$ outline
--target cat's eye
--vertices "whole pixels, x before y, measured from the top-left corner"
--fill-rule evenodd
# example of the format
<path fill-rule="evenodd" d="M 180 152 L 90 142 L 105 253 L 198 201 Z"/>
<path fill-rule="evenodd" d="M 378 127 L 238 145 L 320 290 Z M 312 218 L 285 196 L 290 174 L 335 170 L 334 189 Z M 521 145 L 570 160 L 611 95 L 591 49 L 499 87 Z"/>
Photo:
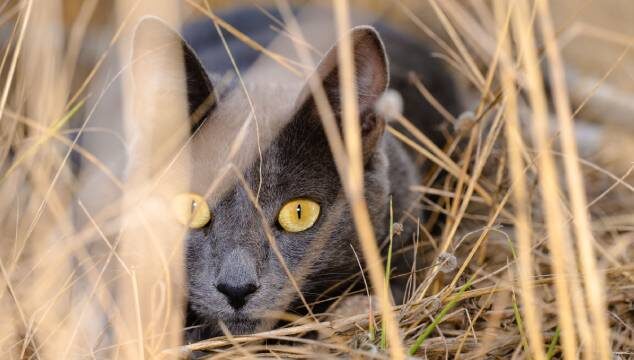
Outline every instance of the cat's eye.
<path fill-rule="evenodd" d="M 174 197 L 172 201 L 172 210 L 177 220 L 181 223 L 191 228 L 201 228 L 207 224 L 208 224 L 211 219 L 211 213 L 208 204 L 202 196 L 194 193 L 183 193 Z"/>
<path fill-rule="evenodd" d="M 294 233 L 304 231 L 312 227 L 315 223 L 320 213 L 320 205 L 314 201 L 307 199 L 299 198 L 286 202 L 279 211 L 278 222 L 285 231 Z"/>

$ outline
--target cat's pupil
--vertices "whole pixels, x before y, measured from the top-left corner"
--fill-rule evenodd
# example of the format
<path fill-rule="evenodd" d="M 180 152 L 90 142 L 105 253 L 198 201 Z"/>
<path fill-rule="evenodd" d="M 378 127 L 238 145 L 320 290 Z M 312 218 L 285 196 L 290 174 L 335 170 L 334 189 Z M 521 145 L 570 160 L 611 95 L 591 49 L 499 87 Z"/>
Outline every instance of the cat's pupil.
<path fill-rule="evenodd" d="M 197 204 L 195 200 L 192 200 L 190 210 L 191 213 L 194 213 L 197 206 Z"/>
<path fill-rule="evenodd" d="M 298 204 L 296 210 L 298 219 L 301 219 L 302 212 L 301 209 L 301 204 Z"/>

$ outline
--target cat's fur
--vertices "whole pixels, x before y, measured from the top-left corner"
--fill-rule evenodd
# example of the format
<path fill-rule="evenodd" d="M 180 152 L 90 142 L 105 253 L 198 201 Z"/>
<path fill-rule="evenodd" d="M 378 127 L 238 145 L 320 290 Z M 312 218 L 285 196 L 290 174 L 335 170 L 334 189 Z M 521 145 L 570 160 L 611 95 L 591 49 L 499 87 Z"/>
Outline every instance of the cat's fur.
<path fill-rule="evenodd" d="M 308 302 L 336 296 L 342 287 L 325 294 L 325 290 L 359 271 L 355 254 L 362 256 L 349 208 L 313 98 L 307 89 L 286 91 L 286 85 L 269 80 L 259 83 L 246 83 L 254 100 L 261 128 L 262 143 L 261 158 L 253 148 L 254 138 L 245 140 L 244 151 L 254 153 L 238 166 L 244 181 L 236 181 L 209 196 L 213 217 L 206 227 L 189 231 L 185 253 L 188 284 L 187 333 L 189 342 L 222 334 L 219 320 L 234 334 L 244 334 L 271 328 L 277 321 L 267 316 L 274 312 L 293 311 L 302 312 L 303 308 L 294 289 L 270 244 L 265 229 L 269 227 L 286 264 Z M 409 186 L 420 182 L 420 167 L 415 164 L 414 155 L 385 130 L 386 120 L 374 112 L 374 103 L 389 86 L 399 91 L 405 100 L 404 113 L 416 126 L 438 142 L 442 141 L 438 127 L 443 121 L 407 80 L 408 71 L 416 72 L 443 105 L 455 113 L 459 104 L 451 79 L 427 49 L 408 37 L 379 24 L 379 33 L 373 27 L 357 27 L 352 30 L 365 166 L 364 171 L 365 196 L 378 240 L 386 238 L 389 222 L 389 201 L 392 196 L 396 217 L 407 209 L 415 198 L 409 191 Z M 192 114 L 210 95 L 215 96 L 213 106 L 205 111 L 201 121 L 191 125 L 195 132 L 192 141 L 193 173 L 192 190 L 204 194 L 210 185 L 209 169 L 218 166 L 208 158 L 223 155 L 212 149 L 219 124 L 236 121 L 236 110 L 248 114 L 249 104 L 218 93 L 218 87 L 209 72 L 223 72 L 213 61 L 222 50 L 210 23 L 192 25 L 186 31 L 195 50 L 183 42 L 189 103 Z M 299 233 L 286 233 L 277 223 L 278 210 L 286 201 L 299 197 L 312 199 L 321 205 L 321 213 L 314 227 Z M 321 79 L 335 114 L 341 112 L 336 45 L 324 55 L 314 75 Z M 236 287 L 253 286 L 256 290 L 248 295 L 243 306 L 235 309 L 218 289 L 220 282 Z M 261 20 L 252 20 L 257 11 L 241 10 L 229 15 L 229 22 L 238 18 L 252 19 L 244 32 L 262 42 L 261 34 L 267 28 Z M 250 65 L 254 60 L 230 38 L 229 43 L 240 66 Z M 143 21 L 137 32 L 149 31 L 164 26 L 152 19 Z M 280 117 L 283 112 L 289 117 L 277 128 L 265 125 L 270 119 Z M 402 242 L 409 241 L 415 226 L 413 222 L 405 225 L 407 231 L 401 236 Z M 418 209 L 411 213 L 415 218 L 422 215 Z M 256 192 L 259 209 L 252 202 Z M 199 63 L 196 52 L 203 57 Z"/>

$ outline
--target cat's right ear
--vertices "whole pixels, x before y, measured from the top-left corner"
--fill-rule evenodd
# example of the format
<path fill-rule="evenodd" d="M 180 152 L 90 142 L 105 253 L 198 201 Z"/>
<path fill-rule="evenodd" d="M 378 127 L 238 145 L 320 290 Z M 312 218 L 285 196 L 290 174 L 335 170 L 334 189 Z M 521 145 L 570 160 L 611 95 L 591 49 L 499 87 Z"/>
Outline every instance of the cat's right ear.
<path fill-rule="evenodd" d="M 369 159 L 379 142 L 385 129 L 385 119 L 374 111 L 375 103 L 387 88 L 389 81 L 389 68 L 385 48 L 377 31 L 369 26 L 359 26 L 352 29 L 345 35 L 350 38 L 352 48 L 359 115 L 364 159 Z M 340 44 L 335 44 L 323 57 L 312 76 L 321 82 L 327 99 L 330 104 L 341 130 L 342 105 L 339 62 L 338 55 Z M 300 111 L 316 111 L 316 104 L 310 88 L 307 84 L 299 95 L 298 100 Z"/>
<path fill-rule="evenodd" d="M 153 96 L 153 100 L 163 106 L 169 106 L 171 100 L 178 101 L 176 97 L 181 96 L 184 88 L 187 93 L 187 105 L 192 133 L 201 126 L 216 105 L 216 99 L 212 84 L 202 64 L 194 52 L 181 36 L 162 20 L 156 17 L 149 16 L 142 19 L 135 30 L 133 38 L 132 69 L 132 75 L 135 87 L 140 88 L 146 96 Z"/>

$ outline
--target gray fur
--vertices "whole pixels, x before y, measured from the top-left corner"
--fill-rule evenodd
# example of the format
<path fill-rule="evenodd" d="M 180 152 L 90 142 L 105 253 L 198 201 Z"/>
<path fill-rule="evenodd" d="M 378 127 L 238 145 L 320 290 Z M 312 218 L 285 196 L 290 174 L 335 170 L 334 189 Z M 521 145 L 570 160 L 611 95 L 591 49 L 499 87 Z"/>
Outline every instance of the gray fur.
<path fill-rule="evenodd" d="M 290 120 L 277 128 L 272 125 L 262 126 L 263 158 L 256 155 L 246 159 L 239 168 L 245 183 L 235 179 L 221 191 L 210 195 L 209 203 L 214 217 L 207 226 L 189 232 L 185 250 L 188 284 L 187 339 L 193 341 L 222 334 L 218 322 L 222 321 L 233 334 L 244 334 L 269 329 L 278 321 L 267 316 L 276 311 L 305 312 L 297 294 L 269 243 L 265 229 L 270 229 L 286 265 L 299 285 L 308 302 L 338 295 L 342 290 L 341 286 L 325 295 L 325 290 L 359 272 L 355 254 L 362 256 L 351 215 L 323 129 L 312 98 L 306 89 L 294 94 L 297 100 L 286 99 L 288 109 L 277 113 L 289 113 Z M 410 206 L 415 198 L 408 190 L 411 185 L 420 183 L 421 173 L 412 153 L 385 131 L 385 121 L 373 112 L 373 104 L 387 87 L 389 79 L 385 50 L 376 31 L 369 27 L 352 29 L 355 46 L 357 75 L 365 161 L 365 196 L 378 239 L 386 238 L 389 224 L 389 201 L 391 195 L 397 217 Z M 248 105 L 243 101 L 221 96 L 203 124 L 194 124 L 198 131 L 193 140 L 193 190 L 204 194 L 218 168 L 206 158 L 212 156 L 207 149 L 213 141 L 213 128 L 232 120 L 228 115 Z M 437 139 L 439 118 L 404 80 L 403 66 L 388 45 L 387 55 L 391 57 L 392 80 L 407 101 L 416 100 L 418 104 L 406 103 L 405 114 L 421 129 Z M 427 85 L 441 88 L 441 100 L 451 107 L 457 104 L 452 83 L 445 74 L 428 74 L 430 63 L 435 71 L 443 70 L 430 59 L 429 52 L 407 38 L 386 30 L 392 47 L 421 57 L 418 64 L 408 57 L 406 70 L 418 71 L 424 80 L 441 76 L 442 81 Z M 276 222 L 279 209 L 287 201 L 298 197 L 309 198 L 321 204 L 321 214 L 313 227 L 301 233 L 287 233 Z M 321 79 L 335 112 L 339 111 L 339 89 L 335 48 L 325 56 L 316 72 Z M 256 289 L 247 293 L 241 307 L 232 306 L 229 297 L 219 289 L 219 283 L 239 287 L 251 284 Z M 197 71 L 188 74 L 188 87 L 196 87 L 190 102 L 192 113 L 201 101 L 199 90 L 211 82 Z M 275 111 L 266 109 L 267 103 L 263 100 L 262 105 L 256 104 L 262 125 Z M 249 90 L 263 89 L 264 98 L 272 96 L 268 86 L 248 84 Z M 401 240 L 410 241 L 416 223 L 409 223 Z M 184 47 L 188 61 L 195 58 L 190 47 Z M 251 197 L 258 190 L 259 210 L 253 203 Z M 415 210 L 414 217 L 423 216 Z"/>

